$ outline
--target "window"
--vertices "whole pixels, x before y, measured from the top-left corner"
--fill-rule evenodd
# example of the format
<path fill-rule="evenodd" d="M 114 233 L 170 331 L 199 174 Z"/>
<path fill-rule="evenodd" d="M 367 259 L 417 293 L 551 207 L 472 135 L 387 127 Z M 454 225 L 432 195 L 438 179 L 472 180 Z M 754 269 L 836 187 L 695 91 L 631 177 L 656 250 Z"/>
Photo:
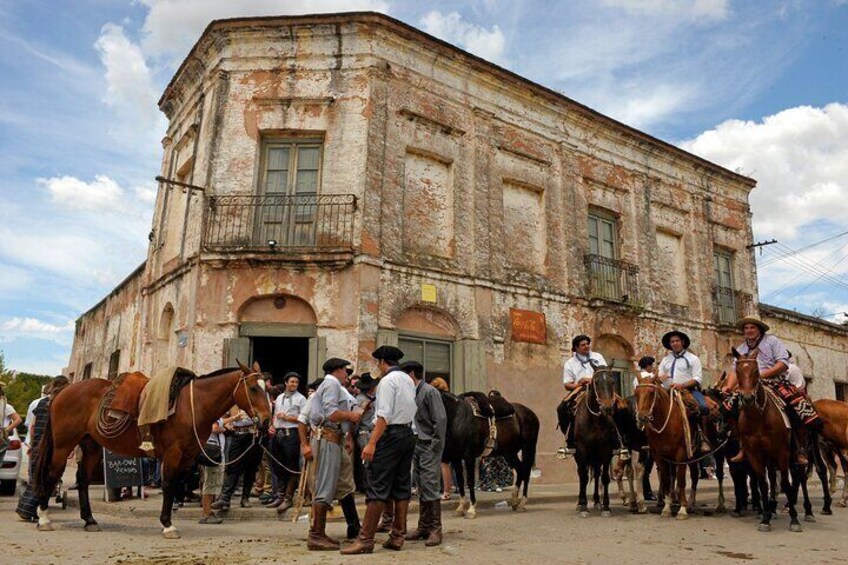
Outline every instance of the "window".
<path fill-rule="evenodd" d="M 612 301 L 635 302 L 637 298 L 636 276 L 638 269 L 617 259 L 618 252 L 617 245 L 617 223 L 614 217 L 593 213 L 589 213 L 588 224 L 589 254 L 585 256 L 585 261 L 588 271 L 590 287 L 590 293 L 593 298 L 599 298 Z"/>
<path fill-rule="evenodd" d="M 87 363 L 84 367 L 83 374 L 82 378 L 83 380 L 91 378 L 92 368 L 93 364 L 91 363 Z"/>
<path fill-rule="evenodd" d="M 108 378 L 110 381 L 116 378 L 118 374 L 120 361 L 120 354 L 121 352 L 119 348 L 113 352 L 110 356 L 109 361 L 109 365 Z"/>
<path fill-rule="evenodd" d="M 609 259 L 617 259 L 616 231 L 616 220 L 613 218 L 594 213 L 589 215 L 588 221 L 589 241 L 589 253 Z"/>
<path fill-rule="evenodd" d="M 282 247 L 311 245 L 315 239 L 317 196 L 320 190 L 320 174 L 322 155 L 322 143 L 314 140 L 269 142 L 263 146 L 262 171 L 259 188 L 260 204 L 258 212 L 257 237 L 260 244 L 272 240 Z"/>
<path fill-rule="evenodd" d="M 714 254 L 714 280 L 713 299 L 714 319 L 717 324 L 734 324 L 737 318 L 734 288 L 733 266 L 733 255 L 730 251 L 716 250 Z"/>
<path fill-rule="evenodd" d="M 403 361 L 419 361 L 424 366 L 425 380 L 430 383 L 434 378 L 441 377 L 450 385 L 453 352 L 453 346 L 452 342 L 421 338 L 400 336 L 398 342 L 398 346 L 405 354 Z"/>
<path fill-rule="evenodd" d="M 835 399 L 844 402 L 848 401 L 848 383 L 835 382 Z"/>

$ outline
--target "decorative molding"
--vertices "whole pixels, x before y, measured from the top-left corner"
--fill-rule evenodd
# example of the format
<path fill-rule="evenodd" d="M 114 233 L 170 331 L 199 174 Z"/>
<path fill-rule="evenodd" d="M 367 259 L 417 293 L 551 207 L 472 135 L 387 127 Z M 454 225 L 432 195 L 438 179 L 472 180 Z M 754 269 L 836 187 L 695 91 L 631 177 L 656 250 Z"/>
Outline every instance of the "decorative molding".
<path fill-rule="evenodd" d="M 496 148 L 501 151 L 531 162 L 547 167 L 551 165 L 552 161 L 548 159 L 540 157 L 502 143 L 496 144 Z"/>
<path fill-rule="evenodd" d="M 444 134 L 454 136 L 460 137 L 465 135 L 465 131 L 453 125 L 439 121 L 433 118 L 424 115 L 407 108 L 403 108 L 398 111 L 399 115 L 410 121 L 418 123 L 428 127 L 434 128 Z"/>

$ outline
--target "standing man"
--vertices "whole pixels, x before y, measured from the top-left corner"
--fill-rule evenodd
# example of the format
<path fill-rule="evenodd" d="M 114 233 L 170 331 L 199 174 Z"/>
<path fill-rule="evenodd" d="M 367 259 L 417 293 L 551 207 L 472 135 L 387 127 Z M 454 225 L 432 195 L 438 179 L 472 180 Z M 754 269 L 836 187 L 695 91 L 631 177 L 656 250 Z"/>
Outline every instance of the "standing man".
<path fill-rule="evenodd" d="M 579 391 L 585 388 L 591 381 L 596 367 L 606 366 L 606 362 L 602 355 L 591 350 L 591 338 L 581 334 L 572 339 L 572 349 L 573 355 L 564 363 L 563 378 L 563 385 L 567 393 L 564 400 L 567 409 L 563 411 L 566 428 L 566 445 L 562 453 L 566 455 L 573 455 L 576 451 L 574 447 L 574 411 L 576 407 L 575 401 Z"/>
<path fill-rule="evenodd" d="M 422 364 L 412 360 L 401 365 L 401 369 L 412 378 L 416 388 L 416 395 L 415 399 L 417 407 L 413 426 L 416 433 L 416 441 L 413 458 L 413 469 L 414 481 L 418 488 L 420 505 L 418 525 L 416 529 L 408 533 L 404 538 L 411 541 L 425 539 L 425 546 L 436 546 L 442 543 L 441 505 L 441 458 L 446 436 L 447 418 L 440 391 L 424 381 L 424 372 Z"/>
<path fill-rule="evenodd" d="M 346 368 L 351 362 L 338 358 L 331 358 L 324 363 L 323 368 L 325 375 L 324 380 L 312 396 L 308 419 L 315 432 L 311 434 L 309 450 L 304 450 L 304 456 L 316 457 L 315 483 L 312 502 L 312 519 L 307 542 L 308 549 L 313 551 L 338 550 L 340 543 L 326 535 L 326 517 L 336 495 L 342 470 L 343 458 L 347 455 L 348 465 L 352 469 L 348 453 L 343 445 L 343 440 L 350 425 L 360 422 L 360 413 L 354 411 L 347 392 L 343 388 L 347 383 L 348 374 Z M 351 493 L 355 489 L 351 486 L 345 486 Z"/>
<path fill-rule="evenodd" d="M 223 419 L 224 425 L 230 430 L 226 455 L 226 461 L 234 462 L 226 468 L 224 481 L 220 498 L 210 505 L 213 510 L 229 511 L 231 499 L 241 479 L 242 484 L 241 507 L 250 508 L 249 498 L 262 457 L 262 451 L 255 436 L 256 431 L 253 420 L 235 405 L 231 410 L 229 417 Z"/>
<path fill-rule="evenodd" d="M 378 381 L 371 376 L 371 373 L 367 372 L 361 375 L 357 383 L 357 388 L 360 392 L 356 397 L 357 404 L 362 413 L 362 417 L 356 431 L 356 446 L 354 464 L 360 479 L 357 485 L 362 487 L 364 493 L 366 482 L 365 471 L 361 456 L 362 449 L 367 445 L 374 426 L 374 411 L 375 391 Z"/>
<path fill-rule="evenodd" d="M 706 439 L 706 431 L 709 425 L 709 410 L 704 397 L 700 389 L 702 382 L 702 364 L 699 358 L 688 350 L 691 341 L 687 334 L 678 330 L 673 330 L 665 334 L 661 340 L 663 345 L 669 352 L 661 362 L 659 368 L 659 376 L 663 381 L 663 386 L 681 392 L 685 390 L 690 392 L 700 408 L 699 426 L 700 430 L 700 449 L 703 454 L 710 451 L 711 447 Z"/>
<path fill-rule="evenodd" d="M 362 458 L 368 464 L 367 471 L 366 512 L 360 535 L 351 546 L 342 550 L 342 554 L 373 553 L 376 528 L 386 504 L 393 501 L 395 506 L 394 520 L 390 537 L 382 546 L 387 549 L 398 550 L 402 548 L 406 531 L 406 520 L 411 492 L 411 466 L 415 445 L 412 424 L 417 408 L 415 400 L 415 385 L 409 376 L 396 366 L 403 356 L 402 350 L 392 346 L 381 346 L 371 355 L 377 360 L 379 372 L 383 375 L 377 388 L 375 411 L 375 426 L 368 443 L 363 449 Z"/>
<path fill-rule="evenodd" d="M 277 396 L 274 405 L 274 418 L 273 435 L 271 439 L 271 452 L 273 456 L 271 463 L 272 472 L 275 478 L 275 499 L 267 505 L 277 509 L 278 514 L 282 514 L 292 507 L 294 494 L 299 480 L 300 462 L 298 431 L 298 418 L 306 402 L 306 398 L 297 391 L 300 384 L 300 375 L 295 372 L 289 372 L 284 377 L 285 390 Z"/>
<path fill-rule="evenodd" d="M 788 351 L 782 342 L 774 335 L 768 334 L 769 326 L 757 317 L 749 316 L 739 320 L 736 325 L 743 333 L 745 340 L 736 350 L 744 356 L 757 349 L 757 358 L 760 381 L 773 390 L 784 400 L 797 439 L 796 464 L 803 466 L 808 465 L 807 449 L 809 445 L 808 426 L 819 431 L 823 423 L 806 395 L 789 382 L 787 375 L 790 363 Z M 727 393 L 734 391 L 738 383 L 734 363 L 734 370 L 729 373 L 723 391 Z M 744 451 L 740 450 L 739 454 L 729 460 L 732 462 L 741 462 L 744 458 Z M 731 413 L 735 412 L 736 398 L 728 399 Z"/>

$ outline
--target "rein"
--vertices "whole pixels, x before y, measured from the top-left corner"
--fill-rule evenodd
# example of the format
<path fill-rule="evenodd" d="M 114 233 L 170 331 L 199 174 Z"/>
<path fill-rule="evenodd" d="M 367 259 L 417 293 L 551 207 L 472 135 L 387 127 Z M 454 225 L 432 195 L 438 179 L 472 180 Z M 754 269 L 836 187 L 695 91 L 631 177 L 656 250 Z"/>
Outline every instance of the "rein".
<path fill-rule="evenodd" d="M 675 392 L 673 389 L 669 396 L 669 409 L 664 423 L 660 429 L 656 429 L 653 425 L 654 411 L 659 393 L 658 391 L 659 385 L 652 383 L 639 383 L 636 388 L 643 387 L 652 387 L 654 391 L 653 399 L 650 407 L 647 426 L 657 435 L 661 435 L 666 429 L 670 421 L 674 406 L 673 398 L 672 396 Z"/>

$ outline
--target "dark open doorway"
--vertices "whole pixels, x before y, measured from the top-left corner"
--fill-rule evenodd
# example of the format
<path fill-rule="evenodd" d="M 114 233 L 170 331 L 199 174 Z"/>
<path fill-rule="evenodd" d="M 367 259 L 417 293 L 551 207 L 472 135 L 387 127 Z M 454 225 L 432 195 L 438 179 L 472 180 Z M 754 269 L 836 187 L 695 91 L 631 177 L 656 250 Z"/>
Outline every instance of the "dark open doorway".
<path fill-rule="evenodd" d="M 297 372 L 302 377 L 299 388 L 301 392 L 305 394 L 309 368 L 309 338 L 303 337 L 251 337 L 253 360 L 258 362 L 263 371 L 271 373 L 273 385 L 282 384 L 284 375 L 291 371 Z"/>

